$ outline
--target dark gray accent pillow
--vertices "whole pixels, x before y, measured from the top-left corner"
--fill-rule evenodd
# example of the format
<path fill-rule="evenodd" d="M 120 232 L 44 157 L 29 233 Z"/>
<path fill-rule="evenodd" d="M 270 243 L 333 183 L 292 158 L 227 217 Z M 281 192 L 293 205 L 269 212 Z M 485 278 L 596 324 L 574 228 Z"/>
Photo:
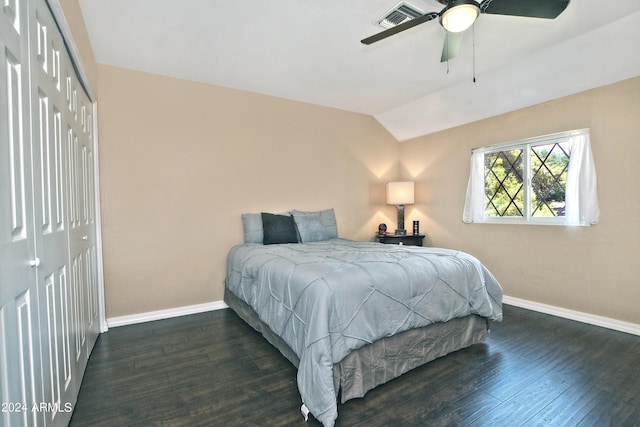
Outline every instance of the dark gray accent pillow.
<path fill-rule="evenodd" d="M 261 213 L 263 229 L 263 244 L 267 245 L 272 244 L 297 243 L 297 234 L 295 222 L 292 216 L 271 214 L 265 212 Z"/>

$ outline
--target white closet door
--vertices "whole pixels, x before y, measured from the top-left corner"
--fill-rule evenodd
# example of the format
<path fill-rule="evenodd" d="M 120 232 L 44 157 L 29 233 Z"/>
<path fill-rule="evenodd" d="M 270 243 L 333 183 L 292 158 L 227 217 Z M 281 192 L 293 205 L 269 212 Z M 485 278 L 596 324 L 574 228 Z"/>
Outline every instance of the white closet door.
<path fill-rule="evenodd" d="M 73 344 L 76 369 L 83 372 L 89 355 L 99 333 L 98 285 L 96 229 L 95 186 L 93 139 L 91 105 L 86 95 L 73 75 L 73 69 L 68 69 L 66 81 L 66 100 L 68 107 L 65 114 L 71 116 L 67 119 L 66 142 L 69 168 L 68 205 L 70 280 L 73 298 L 72 305 L 72 316 L 74 328 Z M 76 383 L 79 389 L 81 376 Z"/>
<path fill-rule="evenodd" d="M 3 0 L 0 10 L 0 168 L 0 399 L 4 406 L 0 416 L 0 426 L 66 426 L 69 422 L 89 355 L 99 332 L 98 287 L 98 254 L 96 242 L 95 180 L 91 104 L 79 81 L 57 26 L 44 0 Z"/>
<path fill-rule="evenodd" d="M 37 256 L 41 261 L 37 271 L 37 282 L 39 299 L 40 343 L 42 353 L 43 411 L 47 426 L 66 426 L 70 418 L 70 405 L 74 403 L 88 354 L 84 352 L 80 355 L 73 351 L 73 336 L 81 332 L 83 327 L 75 327 L 73 320 L 73 267 L 69 261 L 69 223 L 67 209 L 68 187 L 68 158 L 65 131 L 66 124 L 73 116 L 66 101 L 66 80 L 62 73 L 74 72 L 62 39 L 44 1 L 29 0 L 29 13 L 31 84 L 32 149 L 34 190 L 34 232 Z"/>
<path fill-rule="evenodd" d="M 0 213 L 0 377 L 2 381 L 0 396 L 4 411 L 0 412 L 0 423 L 4 426 L 43 425 L 43 414 L 32 410 L 31 405 L 42 401 L 38 316 L 36 276 L 38 260 L 36 256 L 33 226 L 32 181 L 29 117 L 29 74 L 28 61 L 26 1 L 12 0 L 5 2 L 0 11 L 0 191 L 1 198 Z"/>

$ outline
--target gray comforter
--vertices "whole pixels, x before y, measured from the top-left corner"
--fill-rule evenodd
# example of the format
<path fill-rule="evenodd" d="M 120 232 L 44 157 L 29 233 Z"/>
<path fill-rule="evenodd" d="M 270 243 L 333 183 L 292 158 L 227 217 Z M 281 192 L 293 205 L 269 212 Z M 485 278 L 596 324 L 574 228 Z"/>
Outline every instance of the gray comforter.
<path fill-rule="evenodd" d="M 473 314 L 497 321 L 502 319 L 502 288 L 491 273 L 475 258 L 462 252 L 438 248 L 386 245 L 375 243 L 336 239 L 328 241 L 303 244 L 267 245 L 238 245 L 229 251 L 226 287 L 254 309 L 262 320 L 291 347 L 300 360 L 297 382 L 302 399 L 314 416 L 325 426 L 333 426 L 337 417 L 337 391 L 334 387 L 332 366 L 353 350 L 384 337 L 406 330 Z"/>

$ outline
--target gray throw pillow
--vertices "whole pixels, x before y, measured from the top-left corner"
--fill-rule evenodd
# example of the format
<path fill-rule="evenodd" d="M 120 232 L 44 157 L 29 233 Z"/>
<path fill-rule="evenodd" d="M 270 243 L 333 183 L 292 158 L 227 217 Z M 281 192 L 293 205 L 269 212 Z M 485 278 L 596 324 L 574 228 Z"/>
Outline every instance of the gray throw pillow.
<path fill-rule="evenodd" d="M 307 212 L 295 210 L 291 211 L 302 243 L 306 243 L 318 241 L 323 241 L 338 238 L 337 226 L 334 209 L 327 209 L 327 210 Z"/>
<path fill-rule="evenodd" d="M 263 231 L 262 218 L 260 213 L 246 213 L 241 215 L 242 219 L 244 235 L 244 243 L 252 243 L 263 244 Z"/>

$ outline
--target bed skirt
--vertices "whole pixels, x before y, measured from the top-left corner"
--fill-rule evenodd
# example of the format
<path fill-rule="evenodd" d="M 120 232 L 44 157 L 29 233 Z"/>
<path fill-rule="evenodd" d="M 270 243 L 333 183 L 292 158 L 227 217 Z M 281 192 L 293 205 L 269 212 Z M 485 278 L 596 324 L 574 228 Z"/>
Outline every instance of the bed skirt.
<path fill-rule="evenodd" d="M 393 336 L 384 338 L 355 350 L 338 363 L 334 364 L 333 372 L 335 389 L 343 403 L 350 399 L 362 397 L 370 390 L 434 359 L 477 343 L 483 342 L 487 333 L 487 319 L 476 315 L 471 315 L 465 317 L 402 332 Z M 289 360 L 297 368 L 300 360 L 290 347 L 265 324 L 261 321 L 253 309 L 227 289 L 225 288 L 224 301 L 232 309 L 247 323 L 259 332 Z"/>

